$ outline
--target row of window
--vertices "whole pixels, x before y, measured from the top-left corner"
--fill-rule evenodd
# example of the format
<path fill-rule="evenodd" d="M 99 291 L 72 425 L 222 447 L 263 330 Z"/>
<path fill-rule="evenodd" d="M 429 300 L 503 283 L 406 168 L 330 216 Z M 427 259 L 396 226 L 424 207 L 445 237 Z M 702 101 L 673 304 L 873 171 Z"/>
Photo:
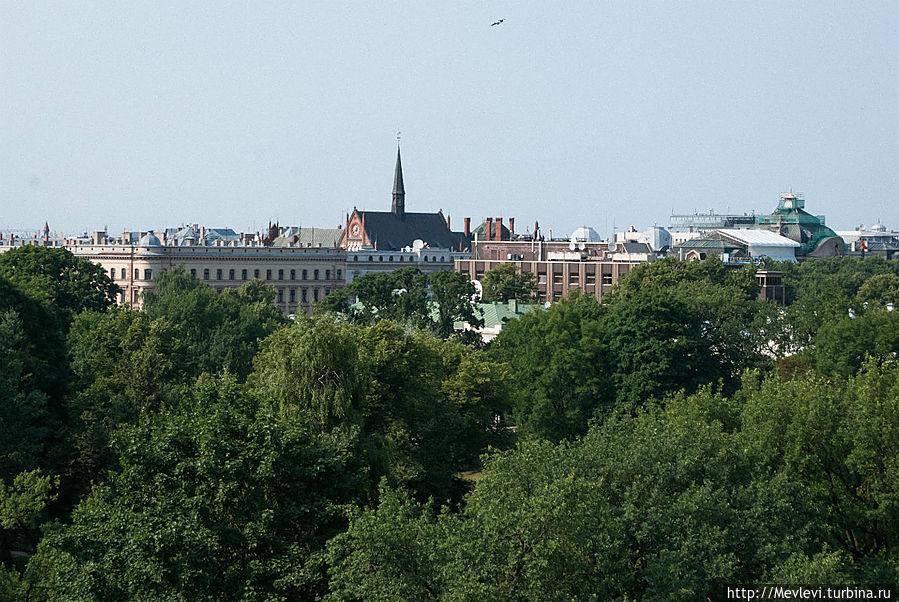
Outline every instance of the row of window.
<path fill-rule="evenodd" d="M 398 262 L 405 262 L 405 256 L 396 256 Z M 388 262 L 394 262 L 394 255 L 388 255 Z M 374 256 L 369 254 L 368 259 L 369 263 L 374 261 Z M 437 262 L 437 256 L 431 256 L 430 262 Z M 440 256 L 439 262 L 446 262 L 446 256 Z M 360 257 L 357 255 L 353 257 L 353 261 L 358 262 Z M 428 256 L 423 256 L 423 262 L 429 262 Z M 384 260 L 384 256 L 378 256 L 378 261 L 383 262 Z M 410 264 L 414 261 L 414 257 L 409 257 L 408 260 Z"/>
<path fill-rule="evenodd" d="M 143 280 L 152 280 L 152 269 L 143 269 Z M 241 269 L 240 280 L 249 280 L 249 269 Z M 211 270 L 207 268 L 202 271 L 202 280 L 210 280 Z M 228 280 L 236 280 L 237 273 L 235 269 L 228 269 Z M 224 269 L 215 269 L 216 280 L 223 280 Z M 273 280 L 273 269 L 265 269 L 265 280 Z M 285 269 L 277 269 L 277 280 L 284 281 Z M 312 280 L 320 280 L 320 270 L 315 268 L 312 272 Z M 331 280 L 332 269 L 324 269 L 324 280 Z M 303 269 L 301 273 L 301 280 L 309 280 L 309 270 Z M 261 279 L 261 269 L 253 269 L 253 279 Z M 289 280 L 296 280 L 297 270 L 289 269 Z M 141 280 L 141 269 L 134 269 L 134 280 Z M 341 280 L 343 276 L 341 269 L 336 269 L 335 274 L 336 280 Z M 123 280 L 127 278 L 126 268 L 121 268 L 120 276 Z M 112 279 L 116 280 L 116 268 L 111 268 L 110 273 Z M 197 277 L 197 269 L 193 268 L 189 271 L 192 277 Z"/>
<path fill-rule="evenodd" d="M 576 272 L 569 273 L 568 286 L 580 286 L 580 274 Z M 610 273 L 603 273 L 601 276 L 601 284 L 604 286 L 611 286 L 613 283 L 613 275 Z M 586 273 L 584 285 L 590 286 L 596 284 L 596 273 Z M 560 273 L 555 273 L 552 275 L 553 285 L 564 285 L 564 275 Z M 543 285 L 547 284 L 548 278 L 547 274 L 538 274 L 537 279 L 537 285 Z M 481 280 L 484 276 L 484 272 L 477 272 L 475 278 Z"/>

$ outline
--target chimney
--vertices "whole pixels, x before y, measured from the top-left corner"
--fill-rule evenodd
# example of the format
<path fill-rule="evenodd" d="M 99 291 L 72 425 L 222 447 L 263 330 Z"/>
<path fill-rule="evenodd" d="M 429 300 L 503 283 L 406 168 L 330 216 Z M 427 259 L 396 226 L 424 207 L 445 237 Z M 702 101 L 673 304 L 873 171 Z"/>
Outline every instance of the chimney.
<path fill-rule="evenodd" d="M 446 225 L 448 230 L 451 230 L 451 226 L 450 224 L 451 222 L 449 214 L 446 218 Z"/>
<path fill-rule="evenodd" d="M 510 216 L 509 221 L 510 238 L 514 237 L 514 224 L 515 218 Z"/>
<path fill-rule="evenodd" d="M 471 218 L 469 217 L 465 217 L 464 220 L 464 236 L 466 237 L 470 237 L 470 226 Z"/>
<path fill-rule="evenodd" d="M 496 217 L 496 228 L 495 241 L 502 241 L 502 227 L 503 217 Z"/>
<path fill-rule="evenodd" d="M 486 220 L 486 226 L 485 241 L 489 241 L 493 240 L 493 229 L 492 231 L 493 223 L 493 218 L 489 217 Z"/>

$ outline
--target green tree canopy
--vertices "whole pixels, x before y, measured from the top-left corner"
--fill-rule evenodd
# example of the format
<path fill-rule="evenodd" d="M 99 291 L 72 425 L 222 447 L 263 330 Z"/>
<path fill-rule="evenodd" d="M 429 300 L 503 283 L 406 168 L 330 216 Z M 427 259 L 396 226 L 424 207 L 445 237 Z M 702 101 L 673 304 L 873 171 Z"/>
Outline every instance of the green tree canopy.
<path fill-rule="evenodd" d="M 346 506 L 358 497 L 363 480 L 347 449 L 334 438 L 314 436 L 294 422 L 286 421 L 255 403 L 230 377 L 222 380 L 203 379 L 175 412 L 146 412 L 137 425 L 125 427 L 117 437 L 122 470 L 106 484 L 97 487 L 75 510 L 71 523 L 50 528 L 27 572 L 36 599 L 142 600 L 311 599 L 324 592 L 322 548 L 328 539 L 345 528 Z"/>
<path fill-rule="evenodd" d="M 189 366 L 194 374 L 205 372 L 216 374 L 224 369 L 237 375 L 239 379 L 245 378 L 252 369 L 252 360 L 258 348 L 259 341 L 286 324 L 288 320 L 274 303 L 274 288 L 256 280 L 250 281 L 237 289 L 227 289 L 220 294 L 185 272 L 183 266 L 177 266 L 156 276 L 156 289 L 144 293 L 143 310 L 151 319 L 164 318 L 183 332 L 183 337 L 190 347 Z"/>
<path fill-rule="evenodd" d="M 489 302 L 506 302 L 513 298 L 523 302 L 529 302 L 535 298 L 537 289 L 536 279 L 533 273 L 519 271 L 517 265 L 510 263 L 502 263 L 495 266 L 485 273 L 481 281 L 483 289 L 483 300 Z"/>
<path fill-rule="evenodd" d="M 14 282 L 31 296 L 43 302 L 48 307 L 60 312 L 67 323 L 74 315 L 84 310 L 104 311 L 113 305 L 120 290 L 101 266 L 74 255 L 64 248 L 35 246 L 21 246 L 0 255 L 0 275 Z"/>

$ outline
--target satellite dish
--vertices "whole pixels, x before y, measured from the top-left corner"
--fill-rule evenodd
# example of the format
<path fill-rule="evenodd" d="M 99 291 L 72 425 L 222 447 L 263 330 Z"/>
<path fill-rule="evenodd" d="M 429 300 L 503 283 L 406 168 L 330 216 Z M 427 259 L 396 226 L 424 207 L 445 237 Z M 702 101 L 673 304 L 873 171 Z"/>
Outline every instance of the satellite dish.
<path fill-rule="evenodd" d="M 579 250 L 583 251 L 586 249 L 586 245 L 583 241 L 578 244 L 578 246 Z"/>
<path fill-rule="evenodd" d="M 615 241 L 611 241 L 608 245 L 608 251 L 611 252 L 615 252 L 619 249 L 617 249 L 617 244 Z"/>
<path fill-rule="evenodd" d="M 574 251 L 576 247 L 574 240 L 572 240 L 569 244 L 569 249 L 572 251 Z"/>

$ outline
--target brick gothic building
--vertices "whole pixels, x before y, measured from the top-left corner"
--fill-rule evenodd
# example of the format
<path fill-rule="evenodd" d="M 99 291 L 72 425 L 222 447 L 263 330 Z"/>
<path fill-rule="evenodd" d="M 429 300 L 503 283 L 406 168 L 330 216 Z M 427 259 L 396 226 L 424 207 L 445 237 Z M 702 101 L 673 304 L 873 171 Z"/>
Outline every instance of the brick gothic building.
<path fill-rule="evenodd" d="M 338 244 L 342 248 L 352 251 L 364 249 L 373 249 L 385 251 L 398 251 L 412 246 L 416 239 L 423 241 L 429 247 L 460 251 L 468 248 L 468 240 L 464 234 L 451 231 L 449 217 L 444 216 L 441 211 L 434 213 L 423 213 L 409 212 L 405 211 L 405 194 L 400 152 L 398 146 L 393 190 L 391 211 L 361 211 L 355 208 L 351 214 L 346 217 L 346 224 L 341 238 Z"/>

